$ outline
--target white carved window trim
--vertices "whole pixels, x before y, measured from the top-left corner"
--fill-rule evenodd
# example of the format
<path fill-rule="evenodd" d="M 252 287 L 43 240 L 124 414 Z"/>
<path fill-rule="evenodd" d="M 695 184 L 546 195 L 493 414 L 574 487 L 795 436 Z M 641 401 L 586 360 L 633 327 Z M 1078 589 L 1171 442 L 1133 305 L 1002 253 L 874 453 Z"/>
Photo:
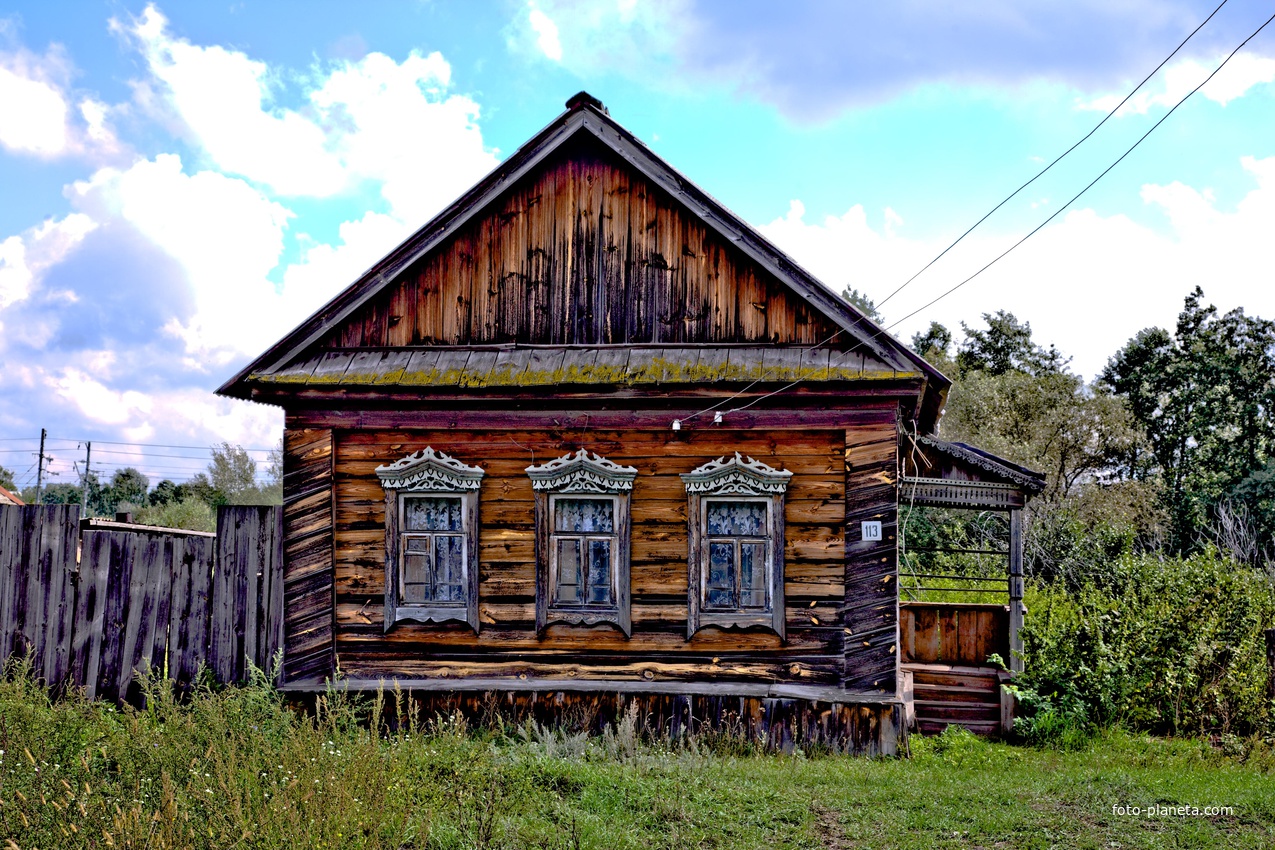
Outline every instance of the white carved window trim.
<path fill-rule="evenodd" d="M 627 636 L 631 634 L 630 597 L 630 509 L 631 493 L 637 472 L 636 468 L 620 465 L 580 448 L 577 452 L 525 469 L 532 482 L 535 501 L 535 547 L 537 576 L 536 623 L 538 632 L 555 623 L 586 625 L 609 623 L 615 625 Z M 561 605 L 556 602 L 556 541 L 554 507 L 558 496 L 596 497 L 609 496 L 614 503 L 612 562 L 613 604 L 608 606 L 594 605 Z"/>
<path fill-rule="evenodd" d="M 681 476 L 688 495 L 688 640 L 704 627 L 735 628 L 761 627 L 773 631 L 782 638 L 786 637 L 784 593 L 784 500 L 792 472 L 775 468 L 736 452 L 732 458 L 723 457 L 705 464 Z M 767 585 L 767 610 L 739 607 L 732 609 L 710 608 L 706 605 L 709 546 L 707 523 L 707 504 L 713 501 L 765 501 L 768 506 L 766 542 Z"/>
<path fill-rule="evenodd" d="M 485 471 L 427 447 L 390 464 L 377 467 L 375 471 L 386 494 L 385 521 L 386 560 L 384 628 L 387 632 L 400 622 L 412 622 L 421 624 L 460 621 L 478 631 L 478 577 L 479 490 Z M 459 603 L 406 603 L 402 601 L 401 589 L 405 570 L 404 553 L 406 539 L 419 534 L 402 529 L 406 500 L 415 497 L 459 498 L 461 504 L 463 552 L 463 578 L 464 600 Z"/>

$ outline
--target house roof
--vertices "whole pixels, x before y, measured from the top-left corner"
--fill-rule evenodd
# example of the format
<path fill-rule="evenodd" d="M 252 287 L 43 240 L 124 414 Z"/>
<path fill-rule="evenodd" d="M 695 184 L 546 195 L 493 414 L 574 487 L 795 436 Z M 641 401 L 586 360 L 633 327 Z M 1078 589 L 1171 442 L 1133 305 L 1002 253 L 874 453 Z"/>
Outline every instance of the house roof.
<path fill-rule="evenodd" d="M 932 430 L 944 403 L 950 380 L 815 278 L 738 217 L 648 149 L 640 140 L 613 120 L 600 102 L 583 92 L 570 99 L 565 111 L 465 194 L 372 267 L 356 281 L 219 388 L 217 393 L 249 399 L 254 385 L 287 383 L 290 376 L 295 382 L 311 363 L 306 383 L 326 373 L 319 366 L 341 359 L 316 350 L 323 337 L 390 285 L 425 255 L 437 248 L 475 216 L 494 204 L 508 188 L 533 170 L 571 139 L 587 133 L 673 197 L 687 213 L 692 214 L 846 333 L 852 342 L 848 352 L 862 351 L 891 366 L 897 373 L 922 378 L 919 424 L 923 432 Z M 355 356 L 347 360 L 339 381 L 374 383 L 388 376 L 363 371 L 372 358 L 369 353 L 351 373 Z M 803 375 L 799 367 L 791 379 L 820 380 L 814 372 Z"/>
<path fill-rule="evenodd" d="M 15 494 L 0 485 L 0 505 L 16 505 L 20 506 L 26 504 L 23 500 Z"/>
<path fill-rule="evenodd" d="M 1032 493 L 1041 493 L 1046 485 L 1046 475 L 964 443 L 943 441 L 935 437 L 923 435 L 917 438 L 920 444 L 962 462 L 976 467 L 995 476 L 1022 487 Z"/>
<path fill-rule="evenodd" d="M 263 385 L 303 385 L 311 389 L 379 386 L 383 387 L 478 388 L 554 385 L 628 385 L 699 383 L 710 381 L 847 381 L 914 377 L 914 373 L 882 368 L 878 362 L 859 353 L 807 347 L 741 345 L 711 348 L 671 345 L 548 346 L 427 346 L 375 349 L 328 349 L 269 373 L 254 373 L 253 379 Z"/>

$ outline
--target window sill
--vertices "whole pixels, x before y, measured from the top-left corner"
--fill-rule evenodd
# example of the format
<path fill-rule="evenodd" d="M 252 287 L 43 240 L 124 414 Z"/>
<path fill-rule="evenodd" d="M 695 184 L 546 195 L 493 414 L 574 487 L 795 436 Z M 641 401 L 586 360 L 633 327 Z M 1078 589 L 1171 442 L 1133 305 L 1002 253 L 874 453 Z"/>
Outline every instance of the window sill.
<path fill-rule="evenodd" d="M 458 622 L 469 626 L 477 631 L 472 621 L 471 612 L 467 606 L 406 606 L 400 605 L 394 612 L 392 619 L 386 622 L 386 632 L 401 623 L 408 623 L 420 625 L 441 624 L 451 622 Z"/>
<path fill-rule="evenodd" d="M 724 629 L 734 629 L 761 628 L 784 637 L 774 626 L 774 614 L 770 612 L 706 612 L 701 610 L 698 617 L 698 621 L 695 625 L 695 633 L 707 627 L 716 627 Z"/>
<path fill-rule="evenodd" d="M 616 626 L 628 637 L 631 633 L 623 621 L 618 609 L 566 609 L 549 607 L 545 613 L 545 625 L 563 624 L 589 626 L 608 624 Z"/>

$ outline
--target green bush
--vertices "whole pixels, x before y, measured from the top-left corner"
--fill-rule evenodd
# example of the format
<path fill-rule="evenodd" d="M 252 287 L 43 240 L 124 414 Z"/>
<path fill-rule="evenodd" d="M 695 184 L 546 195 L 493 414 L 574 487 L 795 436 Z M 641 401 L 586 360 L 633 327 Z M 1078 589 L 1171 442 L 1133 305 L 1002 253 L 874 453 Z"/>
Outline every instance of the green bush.
<path fill-rule="evenodd" d="M 216 531 L 216 513 L 201 499 L 192 496 L 179 501 L 138 509 L 134 514 L 134 521 L 140 524 L 207 532 Z"/>
<path fill-rule="evenodd" d="M 1183 560 L 1127 555 L 1112 563 L 1113 579 L 1102 587 L 1092 584 L 1070 590 L 1061 582 L 1029 586 L 1025 601 L 1028 611 L 1023 633 L 1025 671 L 1017 683 L 1027 715 L 1022 728 L 1031 740 L 1072 738 L 1091 725 L 1115 725 L 1162 734 L 1251 734 L 1272 730 L 1272 705 L 1265 695 L 1267 676 L 1263 630 L 1275 626 L 1275 588 L 1266 576 L 1209 551 Z"/>

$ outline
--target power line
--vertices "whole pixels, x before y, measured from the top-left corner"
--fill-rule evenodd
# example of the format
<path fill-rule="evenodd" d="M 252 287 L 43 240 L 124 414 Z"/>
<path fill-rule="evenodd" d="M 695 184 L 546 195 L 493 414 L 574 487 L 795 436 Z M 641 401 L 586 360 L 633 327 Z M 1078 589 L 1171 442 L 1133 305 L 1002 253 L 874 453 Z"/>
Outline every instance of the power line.
<path fill-rule="evenodd" d="M 202 450 L 212 451 L 214 447 L 206 446 L 176 445 L 166 444 L 159 444 L 136 442 L 124 442 L 101 440 L 95 440 L 94 442 L 104 445 L 133 446 L 143 446 L 161 448 L 168 448 Z M 246 448 L 239 446 L 249 452 L 269 452 L 274 451 L 274 448 Z"/>
<path fill-rule="evenodd" d="M 975 229 L 1025 189 L 1049 171 L 1059 162 L 1092 136 L 1111 118 L 1156 74 L 1225 6 L 1228 0 L 1223 1 L 1163 60 L 1126 95 L 1122 100 L 1087 133 L 1037 173 L 1002 200 L 923 267 L 900 285 L 875 307 L 879 309 L 944 256 Z"/>
<path fill-rule="evenodd" d="M 915 310 L 888 326 L 885 330 L 889 330 L 933 305 L 970 282 L 1033 236 L 1069 207 L 1113 169 L 1135 149 L 1188 99 L 1205 85 L 1250 41 L 1275 19 L 1274 13 L 1228 55 L 1209 76 L 1184 96 L 1113 162 L 1100 173 L 1081 190 L 1035 228 L 993 259 L 969 276 L 921 307 Z"/>
<path fill-rule="evenodd" d="M 1184 96 L 1127 149 L 1080 191 L 1031 231 L 974 273 L 942 293 L 924 305 L 881 329 L 881 333 L 887 332 L 912 317 L 934 305 L 977 277 L 1041 230 L 1082 196 L 1134 150 L 1184 103 L 1212 79 L 1245 46 L 1275 19 L 1274 13 L 1246 38 L 1200 83 Z M 724 415 L 743 411 L 764 400 L 786 391 L 803 382 L 798 380 L 758 397 L 739 407 L 725 411 Z M 864 346 L 868 342 L 864 340 L 844 352 L 850 353 Z M 742 390 L 725 401 L 737 398 L 746 390 Z M 710 409 L 722 406 L 723 402 Z"/>

